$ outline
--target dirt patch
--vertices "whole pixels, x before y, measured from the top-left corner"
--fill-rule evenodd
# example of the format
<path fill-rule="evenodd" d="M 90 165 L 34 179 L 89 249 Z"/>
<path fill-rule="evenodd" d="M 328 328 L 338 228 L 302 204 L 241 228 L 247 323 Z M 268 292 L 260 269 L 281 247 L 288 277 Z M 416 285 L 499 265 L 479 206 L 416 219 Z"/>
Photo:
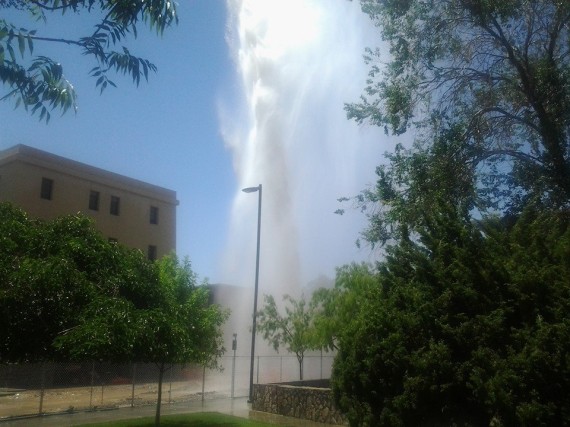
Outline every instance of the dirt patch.
<path fill-rule="evenodd" d="M 50 389 L 44 391 L 42 402 L 41 390 L 14 390 L 0 389 L 0 419 L 42 413 L 55 413 L 94 410 L 130 406 L 155 405 L 157 400 L 158 386 L 155 382 L 133 386 L 129 384 L 122 384 L 93 387 L 85 387 Z M 164 404 L 189 401 L 202 399 L 201 386 L 200 381 L 181 381 L 163 384 L 162 403 Z M 204 398 L 214 398 L 216 393 L 205 393 Z"/>

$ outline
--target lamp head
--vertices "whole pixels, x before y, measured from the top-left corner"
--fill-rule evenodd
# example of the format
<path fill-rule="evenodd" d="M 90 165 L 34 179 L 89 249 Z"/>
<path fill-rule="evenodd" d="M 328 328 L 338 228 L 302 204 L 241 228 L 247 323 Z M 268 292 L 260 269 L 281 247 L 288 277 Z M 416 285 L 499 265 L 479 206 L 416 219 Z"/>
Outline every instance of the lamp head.
<path fill-rule="evenodd" d="M 246 193 L 251 193 L 256 192 L 260 190 L 260 186 L 255 186 L 257 187 L 248 187 L 241 190 Z"/>

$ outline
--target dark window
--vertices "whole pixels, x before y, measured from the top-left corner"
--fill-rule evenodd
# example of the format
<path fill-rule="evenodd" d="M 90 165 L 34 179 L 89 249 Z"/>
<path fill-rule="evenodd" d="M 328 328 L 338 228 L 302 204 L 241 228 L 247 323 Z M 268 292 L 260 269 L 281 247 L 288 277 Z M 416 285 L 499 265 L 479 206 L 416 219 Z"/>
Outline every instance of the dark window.
<path fill-rule="evenodd" d="M 53 187 L 53 180 L 48 178 L 42 178 L 41 187 L 41 193 L 40 195 L 42 199 L 50 200 L 52 199 Z"/>
<path fill-rule="evenodd" d="M 151 206 L 150 209 L 150 224 L 158 224 L 159 216 L 159 208 L 154 206 Z"/>
<path fill-rule="evenodd" d="M 118 243 L 118 240 L 116 238 L 110 237 L 108 239 L 109 244 L 110 243 Z"/>
<path fill-rule="evenodd" d="M 116 196 L 111 196 L 110 210 L 110 214 L 119 216 L 120 211 L 120 198 Z"/>
<path fill-rule="evenodd" d="M 99 210 L 99 205 L 100 193 L 97 191 L 90 191 L 89 200 L 89 209 L 97 211 Z"/>
<path fill-rule="evenodd" d="M 154 245 L 149 245 L 148 248 L 148 259 L 152 261 L 156 260 L 157 256 L 157 247 Z"/>

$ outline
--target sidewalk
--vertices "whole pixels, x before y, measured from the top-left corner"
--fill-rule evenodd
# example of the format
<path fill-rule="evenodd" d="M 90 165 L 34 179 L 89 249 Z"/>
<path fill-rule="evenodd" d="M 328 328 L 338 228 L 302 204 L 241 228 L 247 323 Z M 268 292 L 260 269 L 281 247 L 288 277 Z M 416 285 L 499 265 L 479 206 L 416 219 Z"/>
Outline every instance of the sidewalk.
<path fill-rule="evenodd" d="M 217 399 L 166 405 L 162 405 L 161 415 L 167 415 L 198 412 L 217 412 L 288 427 L 324 427 L 330 425 L 249 410 L 250 406 L 247 402 L 247 398 L 228 399 Z M 48 415 L 41 417 L 35 417 L 6 420 L 0 420 L 0 427 L 63 427 L 78 426 L 91 423 L 114 420 L 152 417 L 155 413 L 155 407 L 150 405 L 132 408 L 122 408 L 103 411 L 89 412 L 82 412 L 59 415 Z"/>

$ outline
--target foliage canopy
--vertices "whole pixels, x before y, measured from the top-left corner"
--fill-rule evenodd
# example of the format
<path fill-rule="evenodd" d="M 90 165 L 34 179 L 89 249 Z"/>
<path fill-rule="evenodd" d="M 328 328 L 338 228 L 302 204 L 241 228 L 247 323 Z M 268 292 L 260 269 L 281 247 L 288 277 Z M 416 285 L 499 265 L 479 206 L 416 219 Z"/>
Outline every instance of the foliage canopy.
<path fill-rule="evenodd" d="M 156 66 L 148 60 L 134 55 L 124 43 L 130 37 L 136 38 L 138 29 L 142 24 L 161 35 L 168 26 L 178 21 L 175 2 L 171 0 L 143 0 L 137 1 L 121 0 L 0 0 L 0 10 L 10 10 L 11 14 L 26 14 L 31 20 L 46 22 L 57 14 L 65 16 L 68 20 L 89 14 L 98 19 L 91 32 L 74 37 L 43 35 L 38 30 L 18 27 L 6 19 L 0 18 L 0 80 L 8 90 L 0 99 L 13 101 L 16 107 L 21 105 L 32 114 L 38 112 L 40 120 L 50 121 L 50 111 L 56 109 L 64 113 L 70 109 L 77 109 L 75 88 L 65 77 L 63 67 L 57 60 L 38 53 L 37 45 L 44 43 L 61 44 L 77 47 L 82 55 L 92 58 L 95 63 L 89 74 L 96 79 L 96 85 L 102 93 L 108 86 L 117 86 L 108 76 L 113 72 L 130 76 L 135 84 L 139 85 L 141 78 L 148 79 L 149 73 L 156 71 Z"/>
<path fill-rule="evenodd" d="M 24 212 L 6 203 L 0 203 L 0 338 L 0 363 L 39 362 L 61 359 L 86 360 L 103 360 L 113 362 L 152 362 L 159 368 L 159 392 L 155 424 L 159 425 L 163 373 L 176 363 L 196 363 L 213 368 L 218 368 L 217 359 L 224 352 L 221 327 L 227 318 L 227 313 L 209 302 L 209 292 L 205 282 L 200 284 L 187 259 L 181 261 L 173 254 L 152 263 L 141 252 L 108 242 L 93 226 L 91 220 L 79 215 L 62 217 L 52 221 L 30 220 Z"/>
<path fill-rule="evenodd" d="M 0 254 L 0 311 L 2 318 L 0 353 L 0 362 L 27 362 L 51 360 L 64 356 L 52 345 L 56 338 L 77 325 L 83 312 L 103 300 L 128 301 L 135 307 L 146 307 L 157 295 L 156 276 L 151 265 L 139 253 L 108 242 L 94 229 L 90 220 L 81 216 L 69 216 L 46 222 L 31 219 L 23 212 L 6 203 L 0 203 Z"/>
<path fill-rule="evenodd" d="M 209 303 L 209 291 L 205 283 L 200 285 L 188 259 L 181 261 L 173 254 L 162 258 L 153 265 L 154 280 L 150 282 L 157 288 L 145 296 L 144 305 L 138 305 L 130 298 L 120 298 L 104 295 L 93 301 L 82 314 L 79 322 L 73 328 L 57 338 L 55 344 L 59 349 L 70 354 L 72 358 L 82 360 L 97 357 L 107 360 L 151 362 L 157 366 L 159 374 L 155 426 L 160 424 L 163 379 L 165 373 L 175 364 L 196 363 L 213 368 L 218 368 L 218 358 L 224 353 L 222 327 L 228 316 L 220 307 Z"/>
<path fill-rule="evenodd" d="M 565 392 L 570 386 L 570 323 L 567 316 L 570 305 L 570 218 L 567 213 L 540 213 L 529 211 L 510 228 L 497 220 L 477 224 L 442 215 L 429 228 L 424 226 L 418 241 L 407 241 L 389 248 L 387 260 L 379 264 L 379 271 L 369 277 L 377 285 L 360 289 L 358 308 L 340 334 L 339 349 L 333 368 L 333 388 L 336 401 L 347 414 L 353 426 L 457 425 L 462 426 L 492 425 L 507 426 L 534 425 L 568 425 L 570 408 Z M 358 272 L 354 272 L 354 280 L 361 280 Z"/>
<path fill-rule="evenodd" d="M 512 0 L 497 2 L 485 0 L 414 0 L 407 1 L 376 0 L 361 0 L 362 8 L 379 28 L 391 55 L 384 57 L 381 49 L 368 49 L 366 59 L 371 67 L 365 91 L 360 102 L 346 105 L 348 116 L 359 122 L 367 122 L 384 127 L 387 133 L 400 135 L 412 128 L 424 143 L 429 144 L 447 129 L 461 127 L 464 159 L 476 173 L 480 207 L 520 212 L 528 200 L 537 198 L 546 203 L 567 207 L 570 196 L 570 3 L 557 0 Z"/>
<path fill-rule="evenodd" d="M 398 145 L 377 170 L 378 182 L 355 198 L 358 206 L 367 212 L 369 223 L 362 235 L 367 242 L 384 247 L 386 256 L 371 270 L 345 268 L 339 271 L 344 284 L 327 305 L 334 306 L 335 299 L 353 301 L 351 322 L 336 330 L 335 344 L 339 349 L 333 369 L 333 389 L 336 400 L 354 426 L 456 425 L 461 426 L 570 425 L 570 408 L 564 392 L 570 387 L 569 309 L 570 305 L 570 217 L 568 213 L 570 197 L 570 3 L 556 0 L 511 0 L 500 2 L 482 0 L 361 0 L 362 8 L 378 26 L 391 54 L 385 67 L 380 64 L 381 49 L 367 51 L 371 70 L 362 101 L 346 106 L 349 118 L 385 127 L 386 133 L 399 136 L 411 130 L 415 139 L 412 146 Z"/>

